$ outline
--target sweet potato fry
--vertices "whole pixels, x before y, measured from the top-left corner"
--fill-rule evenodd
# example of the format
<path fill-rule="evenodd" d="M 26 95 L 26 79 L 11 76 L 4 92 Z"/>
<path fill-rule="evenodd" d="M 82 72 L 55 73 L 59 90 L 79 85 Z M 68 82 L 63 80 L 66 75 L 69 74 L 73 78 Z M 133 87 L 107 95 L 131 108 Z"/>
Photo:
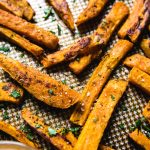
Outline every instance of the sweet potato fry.
<path fill-rule="evenodd" d="M 103 87 L 110 75 L 113 70 L 128 51 L 132 48 L 133 44 L 130 42 L 126 40 L 119 40 L 111 50 L 106 54 L 93 73 L 85 88 L 82 93 L 81 99 L 78 103 L 72 115 L 71 116 L 70 121 L 74 123 L 82 126 L 85 122 L 87 118 L 94 101 L 96 100 L 101 91 Z"/>
<path fill-rule="evenodd" d="M 149 122 L 150 124 L 150 100 L 146 106 L 143 111 L 143 115 Z"/>
<path fill-rule="evenodd" d="M 0 9 L 2 9 L 10 12 L 14 14 L 15 15 L 20 16 L 18 17 L 23 17 L 23 13 L 24 13 L 23 9 L 18 6 L 15 0 L 1 0 L 0 3 Z"/>
<path fill-rule="evenodd" d="M 148 0 L 136 0 L 134 5 L 133 8 L 133 9 L 130 15 L 118 33 L 118 34 L 120 37 L 121 38 L 125 38 L 125 37 L 129 38 L 132 42 L 136 42 L 141 32 L 145 26 L 149 18 L 150 12 L 149 14 L 150 10 L 150 1 Z"/>
<path fill-rule="evenodd" d="M 57 133 L 56 130 L 50 128 L 49 126 L 45 125 L 45 123 L 37 116 L 33 114 L 26 108 L 25 107 L 22 111 L 22 116 L 25 121 L 41 136 L 47 141 L 53 144 L 57 149 L 62 150 L 71 150 L 73 149 L 72 146 L 65 141 L 62 136 Z M 53 131 L 51 134 L 51 131 L 49 129 L 49 128 Z"/>
<path fill-rule="evenodd" d="M 40 47 L 32 43 L 23 37 L 22 37 L 14 32 L 8 29 L 1 26 L 0 27 L 0 36 L 4 37 L 5 38 L 9 41 L 15 44 L 28 51 L 34 55 L 36 57 L 40 56 L 43 52 L 43 48 Z"/>
<path fill-rule="evenodd" d="M 129 67 L 134 68 L 132 67 L 136 67 L 149 74 L 150 74 L 150 59 L 146 57 L 139 54 L 135 54 L 131 56 L 126 58 L 124 62 L 124 64 L 128 66 Z"/>
<path fill-rule="evenodd" d="M 34 148 L 38 148 L 38 145 L 35 143 L 29 140 L 25 134 L 20 130 L 16 128 L 10 124 L 3 121 L 0 121 L 0 130 L 10 135 L 20 142 L 25 144 Z"/>
<path fill-rule="evenodd" d="M 74 150 L 97 150 L 98 147 L 108 123 L 111 116 L 116 106 L 123 94 L 126 89 L 128 83 L 127 81 L 119 80 L 110 80 L 106 86 L 98 99 L 85 124 L 80 134 L 76 145 L 75 146 Z"/>
<path fill-rule="evenodd" d="M 30 67 L 28 67 L 24 65 L 19 62 L 12 59 L 2 54 L 0 54 L 0 66 L 15 80 L 21 85 L 30 93 L 36 98 L 41 101 L 51 106 L 64 109 L 69 107 L 74 104 L 80 99 L 80 94 L 75 91 L 71 89 L 69 89 L 69 87 L 53 79 L 46 74 L 41 73 L 41 72 Z"/>
<path fill-rule="evenodd" d="M 146 150 L 149 150 L 150 146 L 150 139 L 149 139 L 142 133 L 137 129 L 136 130 L 129 134 L 130 138 L 138 144 L 143 148 Z"/>
<path fill-rule="evenodd" d="M 100 40 L 99 43 L 100 44 L 106 45 L 108 42 L 113 33 L 118 26 L 124 19 L 128 14 L 129 12 L 128 7 L 122 2 L 116 2 L 113 6 L 111 10 L 108 15 L 107 15 L 105 19 L 99 26 L 96 31 L 93 35 L 93 40 L 99 39 Z M 95 57 L 91 55 L 95 55 L 95 52 L 92 53 L 87 56 L 83 56 L 77 63 L 76 59 L 75 61 L 71 62 L 69 66 L 72 71 L 76 74 L 78 74 L 82 72 L 91 62 Z M 100 52 L 100 49 L 99 50 Z"/>
<path fill-rule="evenodd" d="M 141 43 L 141 47 L 144 52 L 146 56 L 150 58 L 150 39 L 143 39 Z"/>
<path fill-rule="evenodd" d="M 54 52 L 56 53 L 51 54 L 44 58 L 43 59 L 41 62 L 44 66 L 45 67 L 50 67 L 54 65 L 65 61 L 69 61 L 74 59 L 79 55 L 86 55 L 91 52 L 93 53 L 95 52 L 97 53 L 97 49 L 98 49 L 107 43 L 108 40 L 112 34 L 114 30 L 118 25 L 127 15 L 129 11 L 128 12 L 128 7 L 122 2 L 119 2 L 115 3 L 111 11 L 106 18 L 106 21 L 101 24 L 93 35 L 89 37 L 84 37 L 76 42 L 76 43 L 69 47 L 60 51 Z M 81 61 L 81 65 L 82 63 L 84 67 L 84 62 L 89 63 L 91 58 L 94 58 L 94 56 L 88 56 L 90 57 L 85 56 L 84 60 L 80 60 L 79 62 Z M 79 70 L 75 71 L 78 72 L 79 72 Z M 85 58 L 86 59 L 88 60 L 85 61 Z M 75 69 L 70 68 L 73 70 Z M 96 55 L 98 55 L 97 54 L 93 54 Z M 77 65 L 77 63 L 74 64 Z M 118 14 L 120 15 L 117 15 Z"/>
<path fill-rule="evenodd" d="M 29 38 L 40 45 L 43 45 L 49 48 L 53 48 L 52 49 L 56 48 L 56 47 L 58 43 L 58 38 L 50 32 L 43 29 L 34 24 L 30 23 L 23 19 L 17 16 L 15 16 L 5 11 L 0 9 L 0 25 L 2 25 L 15 31 L 20 34 L 22 34 Z"/>
<path fill-rule="evenodd" d="M 135 85 L 148 94 L 150 94 L 150 76 L 146 73 L 139 69 L 135 67 L 130 71 L 129 76 L 130 77 L 128 77 L 130 82 Z"/>
<path fill-rule="evenodd" d="M 53 7 L 60 17 L 69 28 L 69 29 L 73 31 L 75 29 L 74 25 L 74 21 L 73 16 L 66 0 L 49 0 L 50 3 Z"/>
<path fill-rule="evenodd" d="M 103 9 L 106 4 L 108 0 L 89 0 L 88 6 L 87 6 L 79 16 L 76 22 L 77 26 L 78 26 L 97 16 L 98 16 Z"/>
<path fill-rule="evenodd" d="M 24 18 L 28 20 L 28 21 L 32 20 L 33 17 L 35 12 L 34 11 L 30 5 L 27 1 L 28 0 L 17 0 L 16 2 L 18 6 L 22 8 L 23 10 L 23 14 Z"/>
<path fill-rule="evenodd" d="M 22 99 L 23 95 L 23 90 L 20 88 L 16 86 L 12 83 L 5 82 L 1 82 L 0 85 L 0 101 L 5 101 L 14 103 L 19 104 Z"/>

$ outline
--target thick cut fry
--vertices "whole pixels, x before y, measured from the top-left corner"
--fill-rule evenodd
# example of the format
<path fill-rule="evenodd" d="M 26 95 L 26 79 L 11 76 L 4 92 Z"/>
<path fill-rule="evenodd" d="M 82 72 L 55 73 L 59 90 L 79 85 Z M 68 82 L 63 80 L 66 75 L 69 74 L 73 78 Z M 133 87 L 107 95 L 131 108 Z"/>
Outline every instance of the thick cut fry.
<path fill-rule="evenodd" d="M 108 0 L 89 0 L 88 6 L 87 6 L 79 16 L 76 22 L 77 26 L 78 26 L 95 17 L 98 16 L 103 9 L 106 4 Z"/>
<path fill-rule="evenodd" d="M 54 65 L 65 61 L 69 61 L 74 59 L 79 55 L 87 55 L 88 53 L 93 52 L 97 53 L 97 50 L 104 45 L 105 45 L 112 34 L 114 30 L 118 25 L 127 15 L 129 11 L 127 6 L 122 2 L 119 2 L 115 3 L 111 11 L 106 18 L 106 21 L 101 24 L 93 35 L 89 37 L 84 37 L 71 46 L 67 48 L 49 55 L 40 62 L 45 66 L 43 67 L 50 67 Z M 81 61 L 82 65 L 84 61 L 85 62 L 88 63 L 88 61 L 89 63 L 91 58 L 95 58 L 92 56 L 88 56 L 90 57 L 85 56 L 84 60 L 79 60 Z M 75 72 L 79 72 L 78 70 Z M 86 59 L 88 60 L 85 61 L 85 59 Z M 119 14 L 118 16 L 116 15 Z M 98 54 L 93 54 L 96 55 Z"/>
<path fill-rule="evenodd" d="M 96 103 L 87 120 L 80 134 L 76 145 L 75 146 L 74 150 L 97 150 L 98 147 L 108 123 L 111 116 L 116 106 L 123 94 L 126 89 L 128 83 L 127 81 L 119 80 L 110 80 L 104 89 Z"/>
<path fill-rule="evenodd" d="M 144 52 L 146 56 L 150 58 L 150 39 L 143 39 L 141 43 L 141 47 Z"/>
<path fill-rule="evenodd" d="M 24 9 L 22 9 L 18 6 L 16 1 L 14 0 L 1 0 L 0 3 L 0 9 L 2 9 L 10 12 L 20 17 L 23 17 L 23 12 L 24 14 L 23 10 Z"/>
<path fill-rule="evenodd" d="M 0 36 L 1 36 L 5 38 L 9 41 L 17 45 L 33 54 L 33 55 L 37 57 L 40 56 L 43 52 L 43 48 L 40 47 L 32 43 L 23 37 L 22 37 L 14 32 L 8 29 L 1 26 L 0 27 Z"/>
<path fill-rule="evenodd" d="M 149 74 L 150 74 L 150 59 L 146 57 L 139 54 L 135 54 L 131 56 L 126 58 L 124 62 L 124 64 L 128 66 L 129 67 L 134 68 L 132 67 L 136 67 Z"/>
<path fill-rule="evenodd" d="M 104 21 L 100 24 L 93 36 L 93 39 L 97 39 L 100 40 L 99 43 L 100 44 L 106 45 L 108 42 L 113 33 L 118 26 L 124 19 L 128 14 L 129 12 L 128 7 L 122 2 L 116 2 L 113 6 L 110 12 L 106 17 Z M 91 62 L 91 61 L 96 58 L 94 57 L 95 53 L 91 54 L 87 55 L 89 56 L 84 56 L 77 62 L 76 60 L 72 62 L 71 62 L 69 66 L 72 71 L 76 74 L 78 74 L 82 72 Z"/>
<path fill-rule="evenodd" d="M 75 91 L 71 89 L 69 89 L 69 87 L 53 79 L 47 75 L 42 73 L 41 72 L 30 67 L 28 67 L 24 65 L 19 62 L 5 56 L 6 55 L 0 54 L 0 66 L 15 80 L 20 84 L 30 93 L 36 98 L 41 101 L 51 106 L 64 109 L 69 107 L 76 103 L 80 98 L 80 94 Z"/>
<path fill-rule="evenodd" d="M 150 139 L 149 139 L 142 133 L 137 129 L 136 130 L 129 134 L 130 138 L 138 144 L 143 148 L 146 150 L 149 150 L 150 148 Z"/>
<path fill-rule="evenodd" d="M 76 60 L 70 63 L 69 66 L 72 71 L 76 74 L 82 73 L 80 72 L 84 70 L 82 69 L 87 67 L 86 66 L 92 62 L 94 60 L 98 58 L 99 58 L 99 57 L 102 52 L 102 50 L 97 50 L 97 51 L 93 53 L 86 56 L 84 56 L 80 58 L 77 59 L 79 60 Z"/>
<path fill-rule="evenodd" d="M 146 106 L 143 111 L 143 115 L 149 122 L 150 124 L 150 100 Z"/>
<path fill-rule="evenodd" d="M 148 0 L 136 0 L 134 5 L 133 8 L 133 9 L 130 15 L 118 33 L 118 34 L 120 37 L 121 38 L 125 38 L 125 37 L 129 38 L 132 42 L 136 42 L 141 32 L 145 26 L 149 18 L 150 12 L 149 14 L 150 10 L 150 1 Z"/>
<path fill-rule="evenodd" d="M 20 142 L 25 144 L 34 148 L 38 148 L 38 145 L 28 139 L 26 135 L 20 130 L 14 127 L 8 123 L 4 122 L 5 121 L 0 121 L 0 130 L 1 130 L 6 133 L 10 135 Z"/>
<path fill-rule="evenodd" d="M 46 140 L 51 143 L 57 148 L 60 150 L 71 150 L 73 149 L 72 146 L 65 141 L 62 136 L 57 133 L 55 135 L 51 135 L 49 132 L 49 126 L 45 125 L 45 123 L 37 116 L 33 114 L 26 108 L 25 107 L 22 111 L 22 116 L 25 121 L 41 136 Z"/>
<path fill-rule="evenodd" d="M 128 51 L 132 48 L 133 44 L 130 42 L 126 40 L 119 40 L 113 48 L 105 56 L 93 73 L 93 74 L 90 79 L 82 93 L 81 100 L 82 101 L 79 101 L 72 115 L 71 116 L 70 121 L 72 121 L 74 123 L 82 126 L 85 122 L 87 118 L 94 101 L 95 101 L 98 96 L 100 93 L 103 87 L 110 75 L 113 70 Z"/>
<path fill-rule="evenodd" d="M 66 0 L 49 0 L 50 3 L 58 14 L 62 19 L 67 26 L 68 26 L 70 30 L 74 30 L 75 29 L 74 25 L 74 21 L 73 16 Z"/>
<path fill-rule="evenodd" d="M 23 14 L 24 18 L 28 20 L 28 21 L 32 20 L 33 17 L 35 12 L 34 11 L 30 5 L 27 1 L 28 0 L 17 0 L 16 2 L 19 7 L 23 9 Z"/>
<path fill-rule="evenodd" d="M 34 24 L 30 23 L 23 19 L 17 16 L 15 16 L 5 11 L 0 9 L 0 25 L 2 25 L 15 31 L 19 33 L 20 34 L 22 34 L 39 44 L 42 45 L 46 46 L 46 47 L 54 49 L 57 46 L 58 42 L 58 38 L 53 34 L 48 31 L 47 31 L 42 28 L 41 28 Z"/>
<path fill-rule="evenodd" d="M 150 94 L 150 76 L 146 73 L 139 69 L 135 67 L 130 71 L 129 76 L 129 81 L 141 89 L 148 94 Z"/>
<path fill-rule="evenodd" d="M 1 82 L 0 85 L 0 101 L 5 101 L 14 103 L 19 104 L 22 99 L 23 95 L 23 90 L 20 88 L 11 83 L 7 83 Z"/>

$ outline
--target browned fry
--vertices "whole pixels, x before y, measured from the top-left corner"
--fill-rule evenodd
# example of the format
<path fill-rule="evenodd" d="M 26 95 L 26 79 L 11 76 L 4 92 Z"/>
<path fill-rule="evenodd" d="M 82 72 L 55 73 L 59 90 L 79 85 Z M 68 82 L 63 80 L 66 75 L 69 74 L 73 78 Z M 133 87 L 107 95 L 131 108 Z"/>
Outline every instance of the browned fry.
<path fill-rule="evenodd" d="M 109 147 L 104 145 L 100 145 L 100 150 L 115 150 Z"/>
<path fill-rule="evenodd" d="M 95 53 L 93 52 L 97 53 L 98 48 L 100 52 L 100 48 L 98 47 L 101 47 L 106 44 L 108 40 L 112 34 L 114 30 L 118 25 L 127 15 L 129 11 L 127 6 L 122 2 L 118 2 L 116 3 L 115 3 L 111 11 L 106 18 L 106 21 L 101 24 L 100 25 L 96 31 L 92 36 L 87 36 L 82 38 L 72 45 L 60 51 L 58 51 L 45 57 L 41 62 L 44 66 L 45 67 L 50 67 L 59 63 L 61 63 L 65 61 L 69 61 L 74 59 L 79 55 L 86 55 L 90 53 L 90 52 Z M 92 56 L 88 56 L 90 57 L 85 56 L 84 60 L 80 60 L 79 62 L 81 61 L 81 65 L 82 63 L 84 67 L 84 62 L 88 63 L 91 59 L 95 58 Z M 80 72 L 78 69 L 76 72 Z M 85 58 L 86 59 L 88 60 L 85 61 Z M 74 64 L 77 65 L 78 63 Z M 116 15 L 119 14 L 118 16 Z M 98 54 L 93 54 L 96 55 Z M 76 69 L 71 69 L 74 70 Z M 80 68 L 79 66 L 78 68 Z"/>
<path fill-rule="evenodd" d="M 146 56 L 150 58 L 150 39 L 143 39 L 141 43 L 141 47 L 144 52 Z"/>
<path fill-rule="evenodd" d="M 74 148 L 74 150 L 97 150 L 100 142 L 101 142 L 101 140 L 110 118 L 117 104 L 125 91 L 128 84 L 128 82 L 126 81 L 121 80 L 117 79 L 119 80 L 110 80 L 102 92 L 100 96 L 94 106 L 83 128 L 76 144 Z"/>
<path fill-rule="evenodd" d="M 150 59 L 146 57 L 139 54 L 135 54 L 131 56 L 126 58 L 124 62 L 124 64 L 128 66 L 129 67 L 134 68 L 132 67 L 136 67 L 149 74 L 150 74 Z"/>
<path fill-rule="evenodd" d="M 129 76 L 129 81 L 141 89 L 145 92 L 150 95 L 150 75 L 149 75 L 141 70 L 135 67 L 130 71 Z"/>
<path fill-rule="evenodd" d="M 6 82 L 1 82 L 0 85 L 0 101 L 5 101 L 15 103 L 15 104 L 19 104 L 21 102 L 23 95 L 23 90 L 12 83 Z"/>
<path fill-rule="evenodd" d="M 40 47 L 32 43 L 23 37 L 22 37 L 14 32 L 8 29 L 1 26 L 0 27 L 0 36 L 4 37 L 5 38 L 9 41 L 17 45 L 33 54 L 33 55 L 37 57 L 38 56 L 40 56 L 43 52 L 43 48 Z"/>
<path fill-rule="evenodd" d="M 89 0 L 88 6 L 83 10 L 79 16 L 76 22 L 77 26 L 78 26 L 97 16 L 98 16 L 103 9 L 106 4 L 108 1 L 109 0 Z"/>
<path fill-rule="evenodd" d="M 131 48 L 132 48 L 133 44 L 130 42 L 126 40 L 119 40 L 110 51 L 106 54 L 93 73 L 93 74 L 87 84 L 82 93 L 81 100 L 82 101 L 79 101 L 72 115 L 71 116 L 70 121 L 72 121 L 74 123 L 82 126 L 85 122 L 90 112 L 92 106 L 94 102 L 97 98 L 98 96 L 101 92 L 103 87 L 113 70 L 118 64 L 120 61 Z"/>
<path fill-rule="evenodd" d="M 66 139 L 70 142 L 73 147 L 74 147 L 77 142 L 77 139 L 72 132 L 68 132 L 65 136 Z"/>
<path fill-rule="evenodd" d="M 20 17 L 23 17 L 23 13 L 24 13 L 23 9 L 18 6 L 16 1 L 14 0 L 0 0 L 0 9 L 2 9 L 10 12 Z"/>
<path fill-rule="evenodd" d="M 129 134 L 130 138 L 138 144 L 143 148 L 146 150 L 149 150 L 150 146 L 150 139 L 148 138 L 141 132 L 137 129 L 136 130 Z"/>
<path fill-rule="evenodd" d="M 28 21 L 32 20 L 33 17 L 35 12 L 34 11 L 30 5 L 27 1 L 28 0 L 17 0 L 16 2 L 19 7 L 22 8 L 23 12 L 23 14 L 24 18 L 28 20 Z"/>
<path fill-rule="evenodd" d="M 143 111 L 143 115 L 148 121 L 150 124 L 150 100 L 146 106 Z"/>
<path fill-rule="evenodd" d="M 73 149 L 71 145 L 67 143 L 61 135 L 57 133 L 57 131 L 51 128 L 44 123 L 39 117 L 35 115 L 26 108 L 24 108 L 21 113 L 23 118 L 35 131 L 47 141 L 53 144 L 57 149 L 62 150 L 71 150 Z M 49 132 L 49 128 L 55 131 L 56 133 L 56 135 L 51 135 Z"/>
<path fill-rule="evenodd" d="M 150 1 L 148 0 L 136 0 L 134 5 L 133 8 L 133 9 L 130 15 L 118 33 L 118 34 L 120 37 L 121 38 L 126 38 L 126 37 L 130 39 L 132 42 L 136 42 L 141 32 L 144 28 L 149 18 L 150 12 L 149 14 L 150 10 Z"/>
<path fill-rule="evenodd" d="M 22 86 L 31 94 L 36 98 L 41 101 L 53 107 L 64 109 L 69 107 L 76 103 L 80 98 L 80 94 L 75 91 L 71 89 L 69 89 L 69 87 L 55 80 L 48 75 L 41 72 L 31 67 L 28 67 L 19 62 L 7 57 L 6 55 L 0 54 L 0 66 L 15 80 Z"/>
<path fill-rule="evenodd" d="M 56 48 L 56 47 L 58 43 L 58 38 L 54 35 L 48 31 L 47 31 L 42 28 L 41 28 L 34 24 L 30 23 L 23 19 L 17 16 L 15 16 L 5 11 L 0 9 L 0 25 L 2 25 L 15 31 L 20 34 L 24 35 L 40 45 L 43 45 L 49 48 L 53 48 L 52 49 Z"/>
<path fill-rule="evenodd" d="M 38 145 L 35 143 L 31 141 L 27 138 L 27 135 L 26 135 L 20 130 L 16 128 L 10 124 L 3 121 L 0 121 L 0 130 L 1 130 L 6 133 L 10 135 L 20 142 L 25 144 L 34 148 L 38 148 Z"/>
<path fill-rule="evenodd" d="M 122 2 L 116 2 L 113 6 L 110 12 L 106 17 L 104 21 L 100 24 L 96 31 L 93 35 L 93 39 L 96 40 L 100 40 L 99 43 L 100 47 L 103 43 L 103 45 L 106 45 L 108 42 L 113 33 L 118 26 L 124 19 L 128 14 L 129 12 L 128 7 Z M 81 57 L 79 61 L 77 62 L 76 60 L 72 62 L 71 62 L 69 66 L 72 71 L 76 74 L 78 74 L 82 72 L 91 62 L 91 61 L 95 59 L 94 55 L 96 55 L 97 51 L 94 49 L 95 52 L 86 56 Z M 99 51 L 101 51 L 100 48 Z"/>
<path fill-rule="evenodd" d="M 67 26 L 68 26 L 70 30 L 74 30 L 75 29 L 74 25 L 74 21 L 73 16 L 66 0 L 49 0 L 50 3 L 58 14 L 62 19 Z"/>

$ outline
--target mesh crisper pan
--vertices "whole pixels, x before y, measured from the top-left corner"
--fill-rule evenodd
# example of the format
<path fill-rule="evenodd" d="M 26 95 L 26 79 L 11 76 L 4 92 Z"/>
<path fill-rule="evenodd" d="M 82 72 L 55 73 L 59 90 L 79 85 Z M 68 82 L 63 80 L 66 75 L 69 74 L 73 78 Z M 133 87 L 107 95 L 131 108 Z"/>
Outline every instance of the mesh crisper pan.
<path fill-rule="evenodd" d="M 140 148 L 131 141 L 128 137 L 129 129 L 135 122 L 138 118 L 142 117 L 142 110 L 146 104 L 149 99 L 150 98 L 138 89 L 133 86 L 134 85 L 129 84 L 127 89 L 123 97 L 117 107 L 111 118 L 108 126 L 105 132 L 102 142 L 106 145 L 110 146 L 117 150 L 135 150 Z M 45 119 L 45 123 L 55 128 L 62 127 L 69 127 L 73 126 L 69 121 L 70 115 L 74 108 L 75 107 L 65 110 L 61 110 L 50 107 L 40 102 L 35 100 L 31 95 L 26 92 L 25 93 L 24 99 L 21 105 L 17 106 L 14 104 L 0 104 L 0 119 L 3 119 L 3 114 L 7 113 L 9 118 L 4 121 L 8 122 L 19 129 L 24 123 L 23 119 L 20 116 L 20 111 L 23 107 L 27 107 L 39 116 Z M 74 35 L 69 31 L 64 24 L 55 13 L 56 20 L 52 21 L 50 17 L 46 20 L 43 19 L 44 14 L 44 10 L 49 7 L 48 3 L 44 0 L 28 0 L 37 14 L 34 17 L 34 21 L 40 26 L 46 29 L 54 32 L 59 36 L 60 42 L 60 48 L 68 46 L 80 37 L 91 34 L 95 30 L 97 26 L 104 17 L 110 10 L 114 2 L 119 0 L 111 0 L 107 5 L 101 15 L 89 22 L 82 26 L 80 30 L 76 29 Z M 54 67 L 51 69 L 43 69 L 41 64 L 36 60 L 28 53 L 0 38 L 0 46 L 5 46 L 10 48 L 10 52 L 3 52 L 8 56 L 13 58 L 27 65 L 38 69 L 43 72 L 47 72 L 51 76 L 57 80 L 61 81 L 65 81 L 68 86 L 72 86 L 77 91 L 81 92 L 86 84 L 94 69 L 98 64 L 100 60 L 94 62 L 84 71 L 78 76 L 74 75 L 68 68 L 67 65 L 61 65 Z M 81 11 L 87 6 L 88 0 L 67 0 L 67 1 L 72 12 L 75 20 L 76 20 Z M 111 76 L 111 78 L 116 78 L 127 79 L 129 69 L 125 67 L 120 64 L 116 69 Z M 45 150 L 49 149 L 53 149 L 52 145 L 46 142 L 39 136 L 33 131 L 33 135 L 35 139 L 41 146 Z M 113 47 L 118 39 L 116 32 L 105 49 L 106 51 Z M 12 81 L 8 75 L 1 70 L 0 71 L 0 81 Z M 9 136 L 4 133 L 0 132 L 0 140 L 14 140 Z M 138 45 L 135 45 L 131 52 L 127 55 L 130 55 L 137 52 L 143 54 Z M 135 0 L 123 0 L 129 8 L 132 8 L 133 2 Z M 58 35 L 58 24 L 61 29 L 61 33 L 62 34 Z M 147 35 L 145 32 L 142 36 L 146 37 Z M 125 125 L 121 129 L 120 125 Z"/>

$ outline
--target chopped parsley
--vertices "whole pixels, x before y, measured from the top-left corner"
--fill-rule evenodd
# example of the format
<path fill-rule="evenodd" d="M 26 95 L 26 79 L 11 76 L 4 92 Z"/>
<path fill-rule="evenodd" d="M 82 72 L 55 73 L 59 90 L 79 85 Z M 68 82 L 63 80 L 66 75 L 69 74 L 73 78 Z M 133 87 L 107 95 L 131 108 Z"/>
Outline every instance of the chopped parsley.
<path fill-rule="evenodd" d="M 115 98 L 114 95 L 111 95 L 111 98 L 114 102 Z"/>
<path fill-rule="evenodd" d="M 11 50 L 7 47 L 3 47 L 5 46 L 1 47 L 0 46 L 0 51 L 2 51 L 7 52 Z"/>
<path fill-rule="evenodd" d="M 23 52 L 20 56 L 22 59 L 24 56 Z"/>
<path fill-rule="evenodd" d="M 63 128 L 63 130 L 61 132 L 62 135 L 64 135 L 68 133 L 69 131 L 69 129 L 67 128 Z"/>
<path fill-rule="evenodd" d="M 18 91 L 14 90 L 13 90 L 10 95 L 11 96 L 15 98 L 17 98 L 21 97 L 21 95 Z"/>
<path fill-rule="evenodd" d="M 24 132 L 29 132 L 30 130 L 30 128 L 24 124 L 23 123 L 20 127 L 20 130 Z"/>
<path fill-rule="evenodd" d="M 59 26 L 61 25 L 57 25 L 58 33 L 58 35 L 61 35 L 62 31 L 61 27 Z"/>
<path fill-rule="evenodd" d="M 6 111 L 4 112 L 2 118 L 3 116 L 3 120 L 5 120 L 9 119 L 8 112 Z"/>
<path fill-rule="evenodd" d="M 76 59 L 79 63 L 80 59 L 80 58 L 76 58 Z"/>
<path fill-rule="evenodd" d="M 75 1 L 77 0 L 73 0 L 73 3 L 77 2 Z"/>
<path fill-rule="evenodd" d="M 27 134 L 27 138 L 32 141 L 34 138 L 33 134 L 31 132 Z"/>
<path fill-rule="evenodd" d="M 55 136 L 57 134 L 56 130 L 52 129 L 53 128 L 48 127 L 48 130 L 49 136 Z"/>
<path fill-rule="evenodd" d="M 52 34 L 56 34 L 54 31 L 50 30 L 50 31 Z"/>
<path fill-rule="evenodd" d="M 80 129 L 80 127 L 73 127 L 68 130 L 70 131 L 76 136 L 78 136 L 79 132 L 78 132 Z"/>
<path fill-rule="evenodd" d="M 50 95 L 54 95 L 54 91 L 51 89 L 48 91 Z"/>
<path fill-rule="evenodd" d="M 53 16 L 54 16 L 54 13 L 52 12 L 52 8 L 48 8 L 44 10 L 44 12 L 45 16 L 43 17 L 46 21 L 48 19 L 50 15 Z"/>
<path fill-rule="evenodd" d="M 67 85 L 66 80 L 62 80 L 61 82 L 66 85 L 66 83 Z"/>
<path fill-rule="evenodd" d="M 69 87 L 72 89 L 74 89 L 74 86 L 72 85 Z"/>
<path fill-rule="evenodd" d="M 122 122 L 119 126 L 120 129 L 125 129 L 124 124 Z"/>
<path fill-rule="evenodd" d="M 37 128 L 41 128 L 41 125 L 40 124 L 36 124 L 35 127 L 35 128 L 39 129 Z"/>

